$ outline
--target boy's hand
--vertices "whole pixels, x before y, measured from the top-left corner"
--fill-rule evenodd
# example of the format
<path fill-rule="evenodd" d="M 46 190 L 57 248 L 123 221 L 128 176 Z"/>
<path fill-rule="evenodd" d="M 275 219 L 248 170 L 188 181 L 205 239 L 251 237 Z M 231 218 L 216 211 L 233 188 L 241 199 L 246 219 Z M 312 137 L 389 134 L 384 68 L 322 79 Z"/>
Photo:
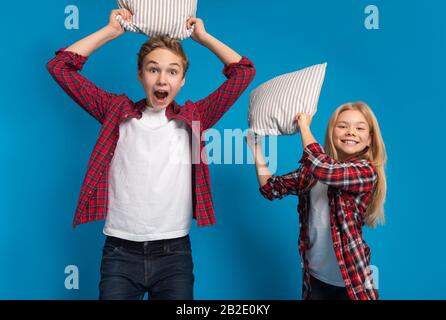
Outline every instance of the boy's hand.
<path fill-rule="evenodd" d="M 239 62 L 242 58 L 239 54 L 223 43 L 214 37 L 210 34 L 206 32 L 202 19 L 190 17 L 186 22 L 186 26 L 189 30 L 193 28 L 193 31 L 191 35 L 192 39 L 210 50 L 226 65 Z"/>
<path fill-rule="evenodd" d="M 205 29 L 203 20 L 199 18 L 194 18 L 192 17 L 187 20 L 187 29 L 189 29 L 194 28 L 193 32 L 191 35 L 192 39 L 200 43 L 202 43 L 207 35 L 207 33 Z"/>
<path fill-rule="evenodd" d="M 297 113 L 295 120 L 297 123 L 300 130 L 307 128 L 309 128 L 310 125 L 312 120 L 312 115 L 305 113 Z"/>
<path fill-rule="evenodd" d="M 109 22 L 107 26 L 113 31 L 115 37 L 117 37 L 121 35 L 125 32 L 125 30 L 120 24 L 117 20 L 115 16 L 120 15 L 124 20 L 129 21 L 131 20 L 132 14 L 129 10 L 122 8 L 124 9 L 120 9 L 112 10 L 109 18 Z"/>

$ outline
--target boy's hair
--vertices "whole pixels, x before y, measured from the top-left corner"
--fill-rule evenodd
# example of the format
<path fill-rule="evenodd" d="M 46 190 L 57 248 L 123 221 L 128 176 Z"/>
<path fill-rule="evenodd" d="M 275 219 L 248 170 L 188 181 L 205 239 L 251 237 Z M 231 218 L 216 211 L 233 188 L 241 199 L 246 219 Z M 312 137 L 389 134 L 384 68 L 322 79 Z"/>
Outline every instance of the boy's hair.
<path fill-rule="evenodd" d="M 327 128 L 324 148 L 328 156 L 338 160 L 337 152 L 333 140 L 333 130 L 340 114 L 345 111 L 350 110 L 360 111 L 362 113 L 366 120 L 370 129 L 371 143 L 370 147 L 366 147 L 360 154 L 361 157 L 368 160 L 373 164 L 378 176 L 377 184 L 374 190 L 372 200 L 367 209 L 365 216 L 365 224 L 374 228 L 379 223 L 384 224 L 384 204 L 386 192 L 386 178 L 384 168 L 387 160 L 386 149 L 377 120 L 372 110 L 366 103 L 360 101 L 358 102 L 348 103 L 344 104 L 337 108 L 331 117 Z"/>
<path fill-rule="evenodd" d="M 138 56 L 138 71 L 142 70 L 144 59 L 148 54 L 156 49 L 165 49 L 169 50 L 173 53 L 180 57 L 182 61 L 183 73 L 183 78 L 186 73 L 189 66 L 189 62 L 181 44 L 178 40 L 171 38 L 167 36 L 157 36 L 151 38 L 142 45 L 139 51 Z"/>

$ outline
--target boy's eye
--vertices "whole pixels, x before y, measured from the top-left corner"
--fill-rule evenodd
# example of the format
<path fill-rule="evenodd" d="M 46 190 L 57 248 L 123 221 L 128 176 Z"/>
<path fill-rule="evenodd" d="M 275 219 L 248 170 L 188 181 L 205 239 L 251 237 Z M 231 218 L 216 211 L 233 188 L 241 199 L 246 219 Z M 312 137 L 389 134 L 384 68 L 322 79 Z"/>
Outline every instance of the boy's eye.
<path fill-rule="evenodd" d="M 176 70 L 171 70 L 170 73 L 172 75 L 177 75 L 178 71 Z"/>
<path fill-rule="evenodd" d="M 152 67 L 153 68 L 149 68 L 148 70 L 150 73 L 154 73 L 157 72 L 157 69 Z"/>

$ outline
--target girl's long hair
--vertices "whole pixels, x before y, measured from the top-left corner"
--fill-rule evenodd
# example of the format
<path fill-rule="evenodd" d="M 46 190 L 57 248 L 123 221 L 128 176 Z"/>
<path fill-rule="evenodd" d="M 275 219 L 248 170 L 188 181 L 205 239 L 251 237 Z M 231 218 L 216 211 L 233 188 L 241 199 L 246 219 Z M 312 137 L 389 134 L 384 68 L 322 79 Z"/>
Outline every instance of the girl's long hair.
<path fill-rule="evenodd" d="M 325 144 L 324 148 L 328 156 L 338 160 L 338 156 L 333 141 L 333 131 L 339 115 L 343 112 L 349 110 L 353 110 L 360 111 L 364 116 L 370 128 L 371 141 L 371 145 L 365 149 L 360 153 L 361 158 L 369 160 L 373 165 L 377 173 L 378 177 L 377 183 L 374 190 L 372 200 L 366 211 L 365 218 L 365 224 L 374 228 L 378 224 L 384 224 L 384 205 L 386 193 L 386 183 L 385 168 L 387 157 L 385 146 L 377 120 L 371 109 L 366 103 L 359 101 L 344 104 L 337 108 L 331 117 L 326 131 Z"/>

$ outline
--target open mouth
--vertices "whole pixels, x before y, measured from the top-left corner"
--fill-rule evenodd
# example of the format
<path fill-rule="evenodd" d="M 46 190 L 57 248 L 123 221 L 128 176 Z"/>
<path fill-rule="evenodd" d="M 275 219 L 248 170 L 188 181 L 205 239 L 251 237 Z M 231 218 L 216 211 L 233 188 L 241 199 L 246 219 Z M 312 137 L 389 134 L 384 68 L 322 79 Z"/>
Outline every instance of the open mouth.
<path fill-rule="evenodd" d="M 167 101 L 167 99 L 168 95 L 169 95 L 167 91 L 163 90 L 158 90 L 154 91 L 154 96 L 156 100 L 157 103 L 163 103 Z"/>
<path fill-rule="evenodd" d="M 359 143 L 359 142 L 352 140 L 351 140 L 345 139 L 347 140 L 342 140 L 340 141 L 344 144 L 351 145 L 355 145 Z"/>

